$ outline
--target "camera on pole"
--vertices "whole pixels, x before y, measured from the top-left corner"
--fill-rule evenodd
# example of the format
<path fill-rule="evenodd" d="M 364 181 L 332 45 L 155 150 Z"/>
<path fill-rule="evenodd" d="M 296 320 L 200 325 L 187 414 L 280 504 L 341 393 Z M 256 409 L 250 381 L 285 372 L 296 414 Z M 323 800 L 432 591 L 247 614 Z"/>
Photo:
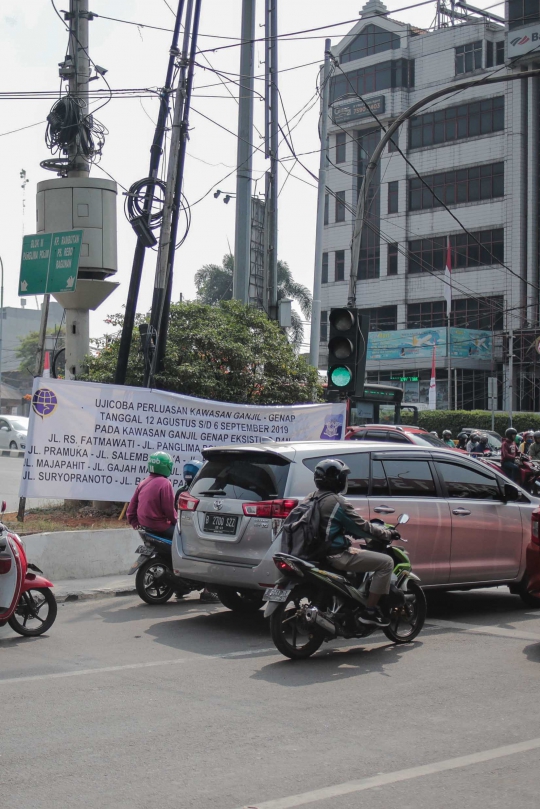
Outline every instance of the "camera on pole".
<path fill-rule="evenodd" d="M 351 396 L 359 396 L 363 395 L 369 326 L 369 316 L 361 315 L 358 309 L 353 307 L 331 309 L 329 317 L 328 366 L 328 394 L 337 392 Z"/>

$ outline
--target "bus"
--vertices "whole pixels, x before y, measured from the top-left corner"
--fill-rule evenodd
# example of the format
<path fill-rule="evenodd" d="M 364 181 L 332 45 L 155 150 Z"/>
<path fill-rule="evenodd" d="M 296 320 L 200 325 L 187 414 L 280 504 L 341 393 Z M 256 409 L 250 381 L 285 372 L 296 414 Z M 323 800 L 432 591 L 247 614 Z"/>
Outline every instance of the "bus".
<path fill-rule="evenodd" d="M 349 414 L 348 422 L 350 426 L 362 426 L 368 424 L 401 424 L 404 416 L 406 424 L 418 424 L 418 408 L 412 405 L 402 405 L 404 391 L 401 387 L 379 384 L 372 384 L 365 382 L 364 392 L 361 397 L 350 397 L 349 402 Z"/>

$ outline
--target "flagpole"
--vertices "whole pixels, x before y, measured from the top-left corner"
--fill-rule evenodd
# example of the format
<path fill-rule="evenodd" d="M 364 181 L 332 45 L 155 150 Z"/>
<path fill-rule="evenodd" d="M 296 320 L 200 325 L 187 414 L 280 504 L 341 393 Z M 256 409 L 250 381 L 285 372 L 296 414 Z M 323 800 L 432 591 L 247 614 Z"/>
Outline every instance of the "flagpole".
<path fill-rule="evenodd" d="M 448 235 L 447 240 L 447 247 L 445 267 L 445 287 L 444 291 L 445 295 L 447 312 L 446 342 L 447 346 L 447 368 L 448 380 L 447 384 L 448 388 L 448 411 L 452 410 L 452 379 L 451 356 L 451 328 L 450 324 L 451 312 L 452 287 L 451 282 L 451 253 L 450 238 Z"/>

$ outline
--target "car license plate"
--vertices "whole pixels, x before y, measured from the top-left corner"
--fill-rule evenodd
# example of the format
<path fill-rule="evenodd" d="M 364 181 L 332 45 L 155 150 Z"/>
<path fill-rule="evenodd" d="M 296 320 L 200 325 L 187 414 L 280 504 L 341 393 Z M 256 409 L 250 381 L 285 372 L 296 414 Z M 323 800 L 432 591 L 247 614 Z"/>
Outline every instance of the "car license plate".
<path fill-rule="evenodd" d="M 284 602 L 292 588 L 292 585 L 288 585 L 284 588 L 278 587 L 268 588 L 266 589 L 263 597 L 263 601 L 280 602 Z"/>
<path fill-rule="evenodd" d="M 238 521 L 238 516 L 233 516 L 207 513 L 204 518 L 204 532 L 232 535 L 236 534 Z"/>
<path fill-rule="evenodd" d="M 142 545 L 137 548 L 135 552 L 146 556 L 152 556 L 154 552 L 153 549 L 149 548 L 144 545 Z"/>

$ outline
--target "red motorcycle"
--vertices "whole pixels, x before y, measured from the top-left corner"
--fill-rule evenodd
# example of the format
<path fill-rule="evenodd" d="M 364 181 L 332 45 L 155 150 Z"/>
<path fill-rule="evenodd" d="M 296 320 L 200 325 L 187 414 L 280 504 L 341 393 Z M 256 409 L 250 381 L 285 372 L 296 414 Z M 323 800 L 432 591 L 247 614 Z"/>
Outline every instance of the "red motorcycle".
<path fill-rule="evenodd" d="M 519 469 L 519 474 L 517 482 L 520 486 L 528 492 L 536 496 L 540 496 L 540 464 L 534 461 L 527 454 L 519 453 L 516 458 L 516 463 Z M 500 464 L 493 459 L 487 457 L 485 453 L 481 458 L 487 464 L 493 466 L 497 471 L 505 473 Z"/>
<path fill-rule="evenodd" d="M 57 604 L 51 589 L 52 583 L 44 577 L 41 570 L 32 564 L 28 563 L 24 547 L 19 537 L 0 522 L 0 627 L 8 623 L 14 631 L 23 636 L 38 636 L 46 632 L 54 623 L 57 613 Z M 2 501 L 1 515 L 6 511 L 6 502 Z"/>

